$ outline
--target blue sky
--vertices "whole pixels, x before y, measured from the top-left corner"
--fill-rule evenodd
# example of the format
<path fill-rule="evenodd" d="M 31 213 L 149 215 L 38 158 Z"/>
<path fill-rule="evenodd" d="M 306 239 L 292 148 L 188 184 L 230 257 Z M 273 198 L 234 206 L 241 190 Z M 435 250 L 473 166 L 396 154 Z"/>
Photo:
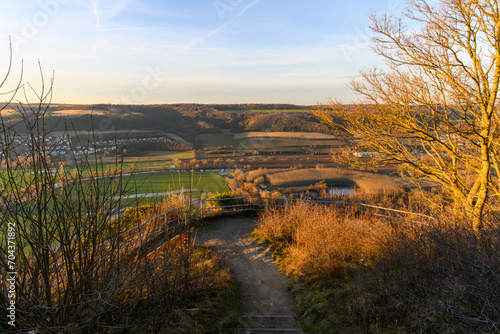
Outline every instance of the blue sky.
<path fill-rule="evenodd" d="M 381 60 L 371 52 L 369 45 L 368 16 L 372 11 L 397 13 L 404 7 L 404 0 L 371 1 L 365 0 L 341 1 L 316 0 L 311 2 L 292 0 L 190 0 L 30 0 L 16 1 L 0 0 L 0 71 L 5 72 L 8 65 L 8 39 L 11 35 L 13 47 L 14 71 L 2 91 L 8 90 L 19 73 L 23 58 L 25 77 L 37 91 L 40 87 L 37 69 L 39 59 L 47 78 L 55 72 L 53 101 L 59 103 L 129 103 L 140 104 L 190 102 L 201 103 L 280 103 L 313 104 L 333 96 L 347 102 L 356 97 L 345 85 L 364 67 L 379 65 Z"/>

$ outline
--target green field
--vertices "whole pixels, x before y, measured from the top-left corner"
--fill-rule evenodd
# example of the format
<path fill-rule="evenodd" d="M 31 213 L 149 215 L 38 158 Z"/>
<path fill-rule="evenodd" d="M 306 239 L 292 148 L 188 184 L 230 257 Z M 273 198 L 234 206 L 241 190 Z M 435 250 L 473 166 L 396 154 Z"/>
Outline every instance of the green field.
<path fill-rule="evenodd" d="M 215 173 L 210 172 L 178 173 L 173 172 L 169 173 L 161 173 L 145 174 L 128 177 L 124 177 L 125 182 L 131 179 L 137 186 L 137 194 L 166 192 L 171 191 L 185 189 L 198 189 L 204 192 L 213 192 L 211 193 L 229 191 L 224 181 L 223 177 Z"/>
<path fill-rule="evenodd" d="M 174 158 L 181 159 L 193 159 L 195 156 L 193 151 L 147 151 L 144 155 L 139 157 L 135 156 L 123 158 L 123 169 L 125 173 L 133 169 L 137 170 L 137 168 L 144 170 L 151 169 L 149 170 L 158 169 L 167 169 L 172 167 Z M 102 160 L 103 164 L 108 168 L 115 165 L 116 159 L 113 157 L 103 157 Z"/>

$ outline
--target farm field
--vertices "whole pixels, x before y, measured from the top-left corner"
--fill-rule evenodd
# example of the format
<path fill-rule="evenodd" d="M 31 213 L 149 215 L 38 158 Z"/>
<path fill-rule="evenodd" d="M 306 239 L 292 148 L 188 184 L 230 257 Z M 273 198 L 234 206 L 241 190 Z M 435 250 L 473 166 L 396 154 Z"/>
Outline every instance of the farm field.
<path fill-rule="evenodd" d="M 142 156 L 123 157 L 124 167 L 135 165 L 139 165 L 142 167 L 150 166 L 152 167 L 157 166 L 157 167 L 169 165 L 173 164 L 173 158 L 182 159 L 190 159 L 194 158 L 194 151 L 148 151 Z M 102 157 L 102 162 L 105 164 L 112 164 L 116 161 L 114 157 Z"/>
<path fill-rule="evenodd" d="M 184 159 L 193 159 L 194 155 L 193 151 L 148 151 L 144 156 L 140 157 L 140 161 L 159 161 L 172 160 L 173 158 Z M 125 157 L 125 159 L 133 160 L 138 158 L 132 157 Z"/>
<path fill-rule="evenodd" d="M 168 192 L 167 191 L 197 189 L 206 193 L 210 192 L 214 193 L 227 191 L 228 189 L 224 181 L 223 177 L 215 173 L 209 172 L 198 172 L 190 173 L 184 172 L 182 173 L 171 172 L 161 173 L 144 174 L 124 177 L 124 182 L 128 181 L 133 182 L 137 185 L 137 194 L 155 193 Z"/>
<path fill-rule="evenodd" d="M 85 115 L 89 114 L 96 115 L 104 115 L 108 113 L 108 112 L 104 110 L 100 110 L 90 109 L 92 110 L 86 109 L 64 109 L 62 110 L 52 111 L 53 116 L 54 115 Z"/>
<path fill-rule="evenodd" d="M 172 133 L 166 133 L 166 136 L 172 139 L 173 140 L 185 145 L 191 148 L 195 147 L 194 146 L 194 144 L 186 139 L 181 137 L 176 134 Z"/>
<path fill-rule="evenodd" d="M 242 112 L 261 113 L 265 113 L 274 112 L 278 113 L 289 112 L 310 112 L 310 110 L 306 109 L 260 109 L 250 109 L 248 110 L 228 110 L 228 112 L 239 113 L 237 112 Z"/>
<path fill-rule="evenodd" d="M 336 139 L 336 137 L 332 135 L 328 134 L 312 132 L 245 132 L 234 135 L 235 139 L 250 138 L 248 137 L 255 138 L 279 138 L 302 139 Z"/>
<path fill-rule="evenodd" d="M 240 142 L 231 134 L 217 133 L 212 134 L 201 134 L 196 137 L 195 141 L 195 145 L 194 145 L 196 149 L 202 149 L 214 147 L 232 147 L 237 148 L 242 146 Z"/>
<path fill-rule="evenodd" d="M 338 187 L 357 188 L 364 193 L 371 194 L 387 191 L 391 192 L 400 190 L 409 185 L 402 179 L 398 177 L 385 175 L 364 171 L 360 171 L 342 168 L 319 168 L 313 169 L 283 170 L 281 171 L 271 170 L 265 170 L 250 172 L 250 181 L 259 176 L 263 176 L 268 184 L 286 190 L 301 191 L 312 185 L 322 181 L 329 187 Z"/>
<path fill-rule="evenodd" d="M 253 138 L 243 138 L 239 140 L 242 146 L 248 149 L 253 148 L 258 148 L 291 147 L 303 147 L 326 146 L 336 146 L 343 145 L 343 142 L 333 139 L 322 140 L 308 139 L 293 139 L 271 138 Z"/>
<path fill-rule="evenodd" d="M 200 135 L 199 139 L 204 138 L 204 148 L 195 150 L 195 156 L 199 165 L 210 166 L 216 162 L 219 167 L 227 166 L 229 168 L 241 168 L 245 166 L 251 169 L 262 167 L 277 168 L 287 168 L 292 166 L 315 167 L 319 164 L 331 167 L 336 166 L 330 158 L 331 152 L 340 150 L 350 144 L 339 140 L 330 134 L 304 132 L 300 133 L 290 132 L 263 133 L 255 132 L 250 132 L 235 134 L 226 132 L 222 134 L 208 134 Z"/>

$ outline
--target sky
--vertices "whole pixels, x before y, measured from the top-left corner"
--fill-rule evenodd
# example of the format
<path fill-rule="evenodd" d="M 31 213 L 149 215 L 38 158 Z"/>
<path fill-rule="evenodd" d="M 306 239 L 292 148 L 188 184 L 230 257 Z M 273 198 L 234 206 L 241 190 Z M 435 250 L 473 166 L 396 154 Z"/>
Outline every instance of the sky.
<path fill-rule="evenodd" d="M 9 78 L 0 89 L 0 94 L 14 88 L 23 68 L 23 82 L 29 82 L 34 92 L 42 91 L 39 62 L 47 85 L 53 77 L 53 103 L 93 104 L 100 103 L 125 104 L 196 103 L 285 103 L 313 105 L 331 98 L 337 98 L 347 103 L 358 98 L 346 85 L 364 68 L 382 65 L 382 61 L 370 48 L 372 34 L 367 27 L 370 22 L 369 16 L 372 12 L 398 14 L 404 7 L 404 0 L 354 0 L 350 1 L 326 0 L 189 0 L 0 0 L 0 76 L 5 75 L 9 65 L 9 36 L 12 44 L 12 70 Z M 28 89 L 28 99 L 35 99 L 35 95 Z M 5 100 L 7 95 L 3 94 L 0 99 Z"/>

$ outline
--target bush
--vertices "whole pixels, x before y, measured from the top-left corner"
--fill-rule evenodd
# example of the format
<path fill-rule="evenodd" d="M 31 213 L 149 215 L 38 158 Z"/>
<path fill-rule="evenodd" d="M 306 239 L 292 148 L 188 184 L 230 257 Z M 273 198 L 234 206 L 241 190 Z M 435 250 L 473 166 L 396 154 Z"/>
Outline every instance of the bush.
<path fill-rule="evenodd" d="M 432 224 L 413 227 L 399 224 L 393 224 L 350 212 L 340 214 L 304 202 L 287 208 L 285 212 L 267 212 L 261 215 L 255 232 L 262 239 L 270 242 L 278 248 L 279 260 L 284 272 L 307 284 L 294 289 L 300 307 L 308 316 L 302 320 L 312 333 L 336 332 L 396 333 L 494 333 L 500 326 L 500 256 L 499 251 L 500 227 L 493 225 L 485 233 L 489 241 L 487 245 L 480 242 L 472 229 L 461 221 L 454 224 Z"/>
<path fill-rule="evenodd" d="M 238 197 L 234 193 L 229 191 L 230 192 L 226 192 L 218 193 L 214 195 L 207 198 L 210 207 L 235 206 L 236 205 L 245 204 L 244 200 L 234 197 Z"/>
<path fill-rule="evenodd" d="M 283 270 L 289 275 L 307 282 L 312 282 L 327 279 L 344 277 L 347 266 L 352 262 L 363 265 L 368 265 L 381 256 L 383 242 L 392 236 L 391 227 L 374 220 L 361 220 L 354 217 L 354 212 L 348 213 L 329 210 L 325 207 L 303 202 L 295 205 L 288 206 L 285 212 L 266 212 L 261 215 L 258 223 L 255 232 L 262 240 L 267 241 L 284 250 L 284 257 L 282 261 Z"/>

